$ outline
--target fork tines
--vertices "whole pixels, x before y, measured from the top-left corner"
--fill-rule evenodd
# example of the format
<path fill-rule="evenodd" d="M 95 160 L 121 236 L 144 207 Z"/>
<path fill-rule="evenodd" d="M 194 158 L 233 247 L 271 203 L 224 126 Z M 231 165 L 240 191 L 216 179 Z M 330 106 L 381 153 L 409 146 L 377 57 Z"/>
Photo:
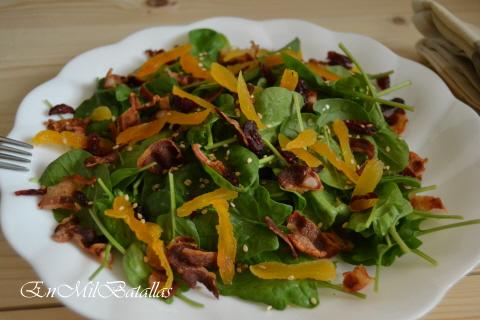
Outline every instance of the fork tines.
<path fill-rule="evenodd" d="M 33 149 L 33 146 L 24 142 L 19 141 L 12 139 L 0 136 L 0 159 L 24 163 L 31 163 L 30 159 L 23 157 L 17 156 L 20 155 L 28 157 L 32 155 L 31 152 L 22 149 Z M 8 162 L 0 161 L 0 169 L 5 169 L 19 171 L 29 171 L 29 169 L 25 167 Z M 16 147 L 7 146 L 10 145 L 14 146 Z"/>

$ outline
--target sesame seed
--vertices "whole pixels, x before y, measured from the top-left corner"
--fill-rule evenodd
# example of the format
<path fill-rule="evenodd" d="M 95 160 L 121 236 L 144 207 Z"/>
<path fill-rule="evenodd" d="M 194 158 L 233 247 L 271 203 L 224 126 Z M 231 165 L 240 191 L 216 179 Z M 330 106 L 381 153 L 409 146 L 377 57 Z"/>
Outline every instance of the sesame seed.
<path fill-rule="evenodd" d="M 63 144 L 68 144 L 68 140 L 65 138 L 62 139 Z"/>
<path fill-rule="evenodd" d="M 111 148 L 114 150 L 118 149 L 120 146 L 121 145 L 115 145 Z"/>
<path fill-rule="evenodd" d="M 205 184 L 201 183 L 203 184 L 200 184 L 199 186 L 201 189 L 205 188 Z"/>
<path fill-rule="evenodd" d="M 330 109 L 330 107 L 327 103 L 327 105 L 325 105 L 325 109 L 328 110 Z"/>
<path fill-rule="evenodd" d="M 127 193 L 124 197 L 126 201 L 129 201 L 129 196 Z"/>
<path fill-rule="evenodd" d="M 202 209 L 201 212 L 202 214 L 206 214 L 208 211 L 208 209 L 206 208 Z"/>
<path fill-rule="evenodd" d="M 138 203 L 133 203 L 133 206 L 132 206 L 134 209 L 138 207 Z"/>
<path fill-rule="evenodd" d="M 271 128 L 271 125 L 269 124 L 265 125 L 268 127 L 266 128 Z"/>
<path fill-rule="evenodd" d="M 351 159 L 351 164 L 355 164 L 355 163 L 354 159 Z"/>
<path fill-rule="evenodd" d="M 261 113 L 257 113 L 259 118 L 262 119 L 263 119 L 263 115 Z"/>
<path fill-rule="evenodd" d="M 137 213 L 137 218 L 141 220 L 142 218 L 143 220 L 143 215 L 141 213 Z"/>
<path fill-rule="evenodd" d="M 130 145 L 125 149 L 130 152 L 131 151 L 133 150 L 133 147 Z"/>
<path fill-rule="evenodd" d="M 342 225 L 342 228 L 346 228 L 348 224 L 348 222 L 344 222 Z"/>
<path fill-rule="evenodd" d="M 186 186 L 190 186 L 192 183 L 193 182 L 189 179 L 186 179 L 184 182 L 184 183 Z"/>
<path fill-rule="evenodd" d="M 386 165 L 385 168 L 385 170 L 390 170 L 390 166 L 388 165 Z"/>
<path fill-rule="evenodd" d="M 227 150 L 226 152 L 226 156 L 229 156 L 230 154 L 230 150 Z"/>
<path fill-rule="evenodd" d="M 223 147 L 226 148 L 230 145 L 227 144 L 223 144 Z"/>
<path fill-rule="evenodd" d="M 296 279 L 295 278 L 293 275 L 290 275 L 290 277 L 289 275 L 287 279 L 291 281 Z"/>
<path fill-rule="evenodd" d="M 144 224 L 146 223 L 146 220 L 145 219 L 141 219 L 141 223 Z"/>
<path fill-rule="evenodd" d="M 242 174 L 238 171 L 236 171 L 235 173 L 235 177 L 236 175 L 237 177 L 241 175 Z"/>
<path fill-rule="evenodd" d="M 90 206 L 93 205 L 93 201 L 89 201 L 87 204 Z"/>
<path fill-rule="evenodd" d="M 204 181 L 205 184 L 209 184 L 210 182 L 210 180 L 206 179 Z"/>
<path fill-rule="evenodd" d="M 112 118 L 112 121 L 116 121 L 116 116 L 112 116 L 111 120 Z"/>
<path fill-rule="evenodd" d="M 360 135 L 357 134 L 356 137 L 358 139 L 362 138 L 360 136 Z"/>
<path fill-rule="evenodd" d="M 252 161 L 252 158 L 249 157 L 247 160 L 248 165 L 249 164 L 252 163 L 253 159 Z"/>
<path fill-rule="evenodd" d="M 121 211 L 125 210 L 125 207 L 124 206 L 120 206 L 119 209 Z"/>
<path fill-rule="evenodd" d="M 235 203 L 234 202 L 230 202 L 230 206 L 234 208 L 236 207 Z"/>
<path fill-rule="evenodd" d="M 180 148 L 184 149 L 185 147 L 186 149 L 186 145 L 182 142 L 181 144 L 180 142 Z"/>
<path fill-rule="evenodd" d="M 171 116 L 173 114 L 171 112 L 167 112 L 166 114 L 167 116 Z"/>
<path fill-rule="evenodd" d="M 258 265 L 258 269 L 259 268 L 264 270 L 268 268 L 264 265 L 260 265 L 262 264 Z"/>
<path fill-rule="evenodd" d="M 385 150 L 387 153 L 391 151 L 391 150 L 390 146 L 386 146 Z"/>
<path fill-rule="evenodd" d="M 271 309 L 274 308 L 270 305 L 268 306 L 267 307 L 267 311 L 273 310 Z"/>
<path fill-rule="evenodd" d="M 315 297 L 311 297 L 310 300 L 311 303 L 315 305 L 318 303 L 317 299 Z"/>
<path fill-rule="evenodd" d="M 244 252 L 248 252 L 249 249 L 247 245 L 245 243 L 242 247 L 242 249 Z"/>
<path fill-rule="evenodd" d="M 237 273 L 241 273 L 242 271 L 243 270 L 239 267 L 236 268 Z"/>
<path fill-rule="evenodd" d="M 152 190 L 155 191 L 159 190 L 160 188 L 160 184 L 156 184 L 152 186 Z"/>
<path fill-rule="evenodd" d="M 320 222 L 317 224 L 318 228 L 320 228 L 324 225 L 322 224 L 324 223 Z"/>

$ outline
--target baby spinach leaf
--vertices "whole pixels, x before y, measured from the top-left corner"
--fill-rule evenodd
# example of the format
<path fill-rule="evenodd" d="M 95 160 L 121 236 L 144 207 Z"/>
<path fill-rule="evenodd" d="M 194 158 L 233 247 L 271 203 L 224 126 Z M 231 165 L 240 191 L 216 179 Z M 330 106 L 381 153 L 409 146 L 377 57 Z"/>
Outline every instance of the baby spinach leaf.
<path fill-rule="evenodd" d="M 71 150 L 65 153 L 51 163 L 45 170 L 39 180 L 40 185 L 45 186 L 51 186 L 59 183 L 65 177 L 77 174 L 86 177 L 90 177 L 91 175 L 90 171 L 83 165 L 86 159 L 92 155 L 86 151 L 79 149 L 74 149 L 76 150 Z"/>
<path fill-rule="evenodd" d="M 135 176 L 139 173 L 139 169 L 135 167 L 136 168 L 121 168 L 116 170 L 112 172 L 111 177 L 111 182 L 113 187 L 115 187 L 127 179 Z"/>
<path fill-rule="evenodd" d="M 212 179 L 218 186 L 241 192 L 247 191 L 253 186 L 258 183 L 259 178 L 258 174 L 259 164 L 257 156 L 249 150 L 239 145 L 234 145 L 229 148 L 230 152 L 228 159 L 224 159 L 225 165 L 233 172 L 239 172 L 238 178 L 240 183 L 239 187 L 232 185 L 229 181 L 213 169 L 207 166 L 203 166 L 204 170 L 209 174 Z"/>
<path fill-rule="evenodd" d="M 235 101 L 234 97 L 230 94 L 221 94 L 216 100 L 215 98 L 214 104 L 223 112 L 230 117 L 238 117 L 238 116 L 235 111 Z"/>
<path fill-rule="evenodd" d="M 346 78 L 352 76 L 351 71 L 340 65 L 327 65 L 327 67 L 326 67 L 328 71 L 337 75 L 341 78 Z"/>
<path fill-rule="evenodd" d="M 192 217 L 192 221 L 195 225 L 199 236 L 199 243 L 201 248 L 206 250 L 213 251 L 217 251 L 218 235 L 216 228 L 218 224 L 218 217 L 217 213 L 212 209 L 214 208 L 209 208 L 205 214 L 197 214 Z"/>
<path fill-rule="evenodd" d="M 266 126 L 274 127 L 279 125 L 295 111 L 293 104 L 293 94 L 297 94 L 300 105 L 303 105 L 303 97 L 297 93 L 293 93 L 285 88 L 277 87 L 269 87 L 262 91 L 256 98 L 255 108 L 258 113 L 262 115 L 262 121 Z"/>
<path fill-rule="evenodd" d="M 291 139 L 293 139 L 301 132 L 297 116 L 296 114 L 292 114 L 286 119 L 282 123 L 279 131 Z M 314 114 L 310 113 L 302 113 L 301 115 L 304 126 L 304 129 L 310 128 L 316 130 L 319 128 L 317 125 L 318 116 Z"/>
<path fill-rule="evenodd" d="M 194 239 L 197 244 L 200 244 L 200 238 L 198 232 L 194 223 L 189 219 L 175 216 L 176 229 L 175 236 L 186 236 Z M 168 241 L 173 238 L 171 227 L 171 218 L 170 214 L 162 214 L 158 216 L 156 221 L 162 228 L 163 232 L 162 237 L 164 240 Z"/>
<path fill-rule="evenodd" d="M 380 184 L 391 182 L 393 182 L 399 185 L 404 185 L 409 186 L 413 188 L 420 188 L 421 186 L 421 181 L 415 178 L 409 176 L 395 175 L 386 175 L 381 178 L 381 179 L 379 183 Z"/>
<path fill-rule="evenodd" d="M 339 98 L 330 98 L 326 99 L 321 99 L 316 102 L 313 107 L 314 111 L 320 115 L 318 118 L 317 125 L 320 127 L 322 127 L 337 119 L 342 120 L 362 120 L 367 121 L 369 120 L 368 116 L 362 106 L 355 102 L 351 100 Z"/>
<path fill-rule="evenodd" d="M 84 118 L 88 117 L 92 113 L 94 109 L 100 106 L 108 106 L 114 116 L 117 116 L 123 112 L 121 104 L 117 101 L 116 97 L 115 90 L 109 89 L 100 89 L 94 93 L 92 97 L 82 102 L 79 107 L 75 111 L 75 118 Z"/>
<path fill-rule="evenodd" d="M 129 96 L 132 91 L 129 87 L 124 84 L 120 84 L 115 87 L 115 94 L 116 100 L 120 102 L 128 100 Z"/>
<path fill-rule="evenodd" d="M 123 269 L 125 274 L 127 278 L 128 283 L 134 288 L 139 286 L 142 288 L 148 288 L 148 278 L 152 271 L 146 262 L 145 264 L 144 258 L 145 254 L 142 248 L 140 243 L 134 241 L 128 248 L 125 255 L 123 257 Z"/>
<path fill-rule="evenodd" d="M 378 147 L 378 157 L 388 168 L 387 172 L 393 173 L 397 173 L 402 171 L 407 165 L 409 160 L 409 149 L 407 143 L 402 139 L 388 127 L 385 126 L 378 129 L 377 133 L 373 137 Z"/>
<path fill-rule="evenodd" d="M 297 37 L 294 38 L 294 39 L 281 48 L 276 51 L 278 52 L 282 52 L 286 50 L 289 50 L 297 52 L 301 50 L 301 42 L 299 38 Z"/>
<path fill-rule="evenodd" d="M 210 29 L 198 29 L 188 32 L 189 41 L 192 46 L 192 54 L 199 57 L 201 63 L 203 63 L 206 68 L 210 67 L 211 63 L 216 62 L 218 59 L 219 54 L 221 50 L 229 46 L 229 42 L 227 38 L 222 34 Z"/>
<path fill-rule="evenodd" d="M 291 69 L 297 72 L 300 78 L 306 81 L 309 86 L 316 89 L 325 87 L 325 83 L 321 77 L 314 72 L 306 65 L 301 61 L 287 54 L 282 54 L 282 57 L 285 64 L 286 68 Z"/>
<path fill-rule="evenodd" d="M 307 202 L 307 207 L 303 211 L 304 214 L 309 217 L 316 222 L 320 222 L 324 225 L 321 227 L 326 229 L 333 225 L 338 215 L 339 216 L 346 216 L 349 212 L 348 206 L 340 201 L 338 201 L 334 195 L 325 190 L 321 191 L 312 191 L 305 194 Z"/>
<path fill-rule="evenodd" d="M 276 309 L 281 310 L 285 309 L 289 305 L 293 305 L 308 308 L 314 308 L 318 303 L 318 291 L 314 281 L 306 280 L 264 280 L 256 277 L 248 271 L 236 274 L 232 284 L 225 285 L 218 281 L 219 289 L 222 295 L 231 296 L 236 296 L 242 299 L 252 301 L 263 303 L 271 306 Z"/>
<path fill-rule="evenodd" d="M 146 83 L 145 82 L 145 87 L 154 94 L 161 95 L 159 96 L 164 96 L 167 94 L 171 93 L 174 85 L 178 85 L 177 81 L 175 78 L 171 77 L 165 72 L 160 72 L 151 80 Z"/>

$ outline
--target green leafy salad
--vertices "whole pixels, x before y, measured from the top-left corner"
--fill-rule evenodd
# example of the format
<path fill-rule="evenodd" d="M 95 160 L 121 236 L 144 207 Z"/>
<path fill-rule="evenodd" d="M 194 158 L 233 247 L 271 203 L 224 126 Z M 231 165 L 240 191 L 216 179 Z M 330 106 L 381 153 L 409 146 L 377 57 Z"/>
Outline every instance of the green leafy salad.
<path fill-rule="evenodd" d="M 304 60 L 298 37 L 278 50 L 265 49 L 253 42 L 249 48 L 239 49 L 232 46 L 224 35 L 208 28 L 188 32 L 188 42 L 164 49 L 146 51 L 146 61 L 129 75 L 119 75 L 108 69 L 106 76 L 97 80 L 94 94 L 75 108 L 63 103 L 49 106 L 47 127 L 33 138 L 33 143 L 60 145 L 64 153 L 48 166 L 39 180 L 40 189 L 19 190 L 16 195 L 36 195 L 40 197 L 39 208 L 52 210 L 58 224 L 53 233 L 54 241 L 74 243 L 101 263 L 90 279 L 117 260 L 123 265 L 125 279 L 131 286 L 157 293 L 160 300 L 169 303 L 177 298 L 197 308 L 202 306 L 186 296 L 189 289 L 201 284 L 217 298 L 225 295 L 265 304 L 269 308 L 284 309 L 288 306 L 312 308 L 319 304 L 318 287 L 326 287 L 359 298 L 366 298 L 360 291 L 370 285 L 378 291 L 381 270 L 405 254 L 417 255 L 420 263 L 436 264 L 436 260 L 421 249 L 423 235 L 445 229 L 479 223 L 477 219 L 422 229 L 425 220 L 464 219 L 447 213 L 440 198 L 419 193 L 435 190 L 435 186 L 422 186 L 421 181 L 427 160 L 411 150 L 401 136 L 407 126 L 407 112 L 415 109 L 400 98 L 388 99 L 383 97 L 409 85 L 409 80 L 390 87 L 391 70 L 376 75 L 365 72 L 349 50 L 341 43 L 339 52 L 329 51 L 325 60 Z M 337 262 L 352 264 L 348 272 L 337 275 Z"/>

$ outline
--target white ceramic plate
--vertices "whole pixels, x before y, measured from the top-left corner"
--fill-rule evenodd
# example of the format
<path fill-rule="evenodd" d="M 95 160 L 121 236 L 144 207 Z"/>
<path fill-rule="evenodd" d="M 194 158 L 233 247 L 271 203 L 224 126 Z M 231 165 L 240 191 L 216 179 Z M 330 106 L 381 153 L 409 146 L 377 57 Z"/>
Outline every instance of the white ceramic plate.
<path fill-rule="evenodd" d="M 247 47 L 251 39 L 267 48 L 279 48 L 296 36 L 300 37 L 305 57 L 323 58 L 328 50 L 336 50 L 338 42 L 344 42 L 368 71 L 373 73 L 394 69 L 393 83 L 409 79 L 414 82 L 414 86 L 397 93 L 417 109 L 410 119 L 405 137 L 412 149 L 429 158 L 428 169 L 424 179 L 425 185 L 435 184 L 439 186 L 435 194 L 441 196 L 451 212 L 470 218 L 478 217 L 478 195 L 476 189 L 480 180 L 480 123 L 478 115 L 460 101 L 456 100 L 439 77 L 424 66 L 400 57 L 373 39 L 359 35 L 333 32 L 310 23 L 296 20 L 275 20 L 259 22 L 235 18 L 214 18 L 183 26 L 163 26 L 140 31 L 118 43 L 88 51 L 69 62 L 55 78 L 41 85 L 28 94 L 19 107 L 14 128 L 9 137 L 27 141 L 42 128 L 42 124 L 47 118 L 42 100 L 47 99 L 53 103 L 65 103 L 75 106 L 93 93 L 95 77 L 102 77 L 111 66 L 118 73 L 123 74 L 134 70 L 145 58 L 143 51 L 150 48 L 169 48 L 184 41 L 189 30 L 201 27 L 209 27 L 226 34 L 234 46 Z M 414 255 L 407 255 L 397 261 L 393 267 L 383 269 L 379 294 L 368 289 L 368 300 L 361 300 L 321 289 L 320 306 L 314 309 L 289 308 L 284 311 L 267 311 L 265 306 L 222 296 L 218 302 L 205 290 L 192 290 L 188 296 L 205 304 L 204 309 L 194 309 L 177 300 L 172 306 L 152 299 L 103 299 L 67 298 L 60 301 L 87 318 L 104 319 L 222 319 L 226 317 L 233 319 L 330 319 L 411 319 L 420 317 L 435 306 L 451 286 L 468 272 L 480 261 L 479 228 L 474 226 L 460 229 L 454 229 L 424 237 L 423 249 L 439 261 L 439 267 L 431 267 Z M 30 173 L 0 172 L 1 202 L 1 221 L 4 234 L 21 256 L 28 260 L 48 286 L 56 287 L 62 284 L 75 284 L 77 280 L 86 280 L 98 265 L 72 245 L 54 243 L 50 237 L 56 224 L 51 213 L 38 210 L 36 197 L 14 197 L 13 191 L 36 186 L 28 182 L 30 178 L 40 176 L 45 167 L 60 154 L 60 150 L 35 148 Z M 119 269 L 104 271 L 97 279 L 101 281 L 120 280 L 124 277 Z"/>

